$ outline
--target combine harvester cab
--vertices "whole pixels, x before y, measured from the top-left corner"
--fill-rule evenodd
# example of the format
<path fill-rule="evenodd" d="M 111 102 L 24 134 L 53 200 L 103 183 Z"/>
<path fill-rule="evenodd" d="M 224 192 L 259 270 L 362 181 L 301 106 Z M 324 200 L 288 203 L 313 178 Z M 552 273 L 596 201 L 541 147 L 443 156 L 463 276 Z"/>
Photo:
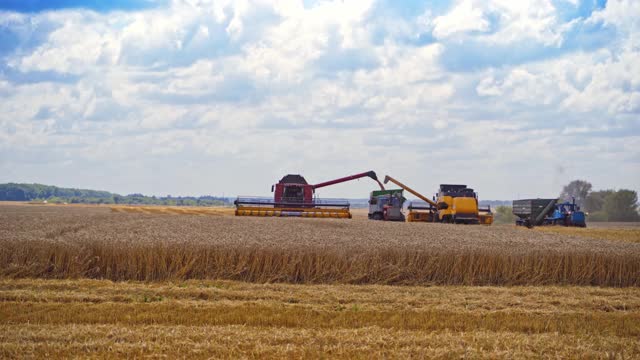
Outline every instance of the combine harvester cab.
<path fill-rule="evenodd" d="M 477 200 L 474 192 L 465 185 L 441 184 L 437 196 L 437 203 L 438 213 L 440 221 L 448 223 L 460 222 L 463 223 L 479 223 L 478 217 Z"/>
<path fill-rule="evenodd" d="M 579 206 L 575 203 L 575 199 L 571 202 L 558 203 L 558 199 L 539 199 L 532 199 L 514 200 L 512 206 L 512 213 L 518 217 L 515 223 L 518 226 L 524 226 L 531 228 L 535 226 L 554 225 L 558 225 L 580 227 L 586 227 L 586 218 L 584 212 L 581 211 Z"/>
<path fill-rule="evenodd" d="M 343 199 L 320 199 L 315 197 L 315 190 L 320 188 L 366 177 L 370 177 L 378 183 L 383 191 L 384 188 L 373 171 L 362 173 L 313 185 L 308 183 L 303 176 L 291 174 L 285 176 L 276 184 L 272 185 L 273 198 L 255 197 L 245 197 L 239 196 L 234 203 L 236 207 L 235 216 L 243 216 L 296 217 L 335 218 L 352 218 L 350 211 L 350 203 Z"/>
<path fill-rule="evenodd" d="M 441 184 L 437 196 L 438 217 L 441 222 L 471 224 L 479 224 L 490 225 L 493 221 L 493 216 L 490 207 L 480 209 L 477 194 L 472 188 L 468 188 L 467 185 Z"/>

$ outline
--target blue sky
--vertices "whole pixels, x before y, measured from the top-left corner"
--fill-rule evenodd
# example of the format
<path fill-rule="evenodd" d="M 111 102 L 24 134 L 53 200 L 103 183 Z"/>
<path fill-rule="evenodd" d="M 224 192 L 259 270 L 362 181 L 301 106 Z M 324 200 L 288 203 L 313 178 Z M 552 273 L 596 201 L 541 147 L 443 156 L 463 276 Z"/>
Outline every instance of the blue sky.
<path fill-rule="evenodd" d="M 0 9 L 11 11 L 33 13 L 54 10 L 59 10 L 73 8 L 79 9 L 80 8 L 93 10 L 103 12 L 107 12 L 115 10 L 124 10 L 128 11 L 146 9 L 167 3 L 154 0 L 106 0 L 94 1 L 72 0 L 2 0 L 0 3 Z"/>
<path fill-rule="evenodd" d="M 314 183 L 367 170 L 393 175 L 430 195 L 440 183 L 464 182 L 478 190 L 482 199 L 554 196 L 567 181 L 585 178 L 597 188 L 640 188 L 640 25 L 640 2 L 631 0 L 443 1 L 268 1 L 264 0 L 0 1 L 0 182 L 31 182 L 108 190 L 120 193 L 246 195 L 268 195 L 271 184 L 287 173 L 301 173 Z M 321 190 L 322 197 L 365 197 L 375 184 L 364 180 Z"/>

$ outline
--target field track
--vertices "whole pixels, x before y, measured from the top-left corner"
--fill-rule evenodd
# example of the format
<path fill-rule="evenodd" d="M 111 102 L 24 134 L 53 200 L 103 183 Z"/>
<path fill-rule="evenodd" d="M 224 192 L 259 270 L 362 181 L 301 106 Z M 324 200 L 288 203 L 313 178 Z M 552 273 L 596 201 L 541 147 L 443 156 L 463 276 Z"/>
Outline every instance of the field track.
<path fill-rule="evenodd" d="M 503 226 L 461 226 L 440 224 L 371 222 L 361 218 L 341 220 L 279 218 L 238 218 L 231 216 L 174 215 L 161 213 L 120 212 L 101 207 L 2 205 L 0 209 L 0 275 L 10 278 L 85 278 L 150 281 L 196 279 L 223 279 L 256 282 L 433 285 L 580 285 L 625 287 L 640 285 L 640 243 L 636 242 L 639 230 L 630 230 L 630 239 L 612 240 Z"/>

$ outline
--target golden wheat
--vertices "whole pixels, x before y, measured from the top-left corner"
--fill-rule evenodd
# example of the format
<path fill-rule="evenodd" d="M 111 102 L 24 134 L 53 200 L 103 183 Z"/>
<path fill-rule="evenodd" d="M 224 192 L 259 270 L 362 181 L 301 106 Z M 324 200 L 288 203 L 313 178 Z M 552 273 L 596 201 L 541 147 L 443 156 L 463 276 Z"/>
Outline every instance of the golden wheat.
<path fill-rule="evenodd" d="M 211 217 L 111 212 L 104 208 L 0 206 L 0 275 L 8 277 L 79 278 L 83 277 L 115 280 L 226 279 L 257 282 L 383 284 L 547 285 L 551 284 L 613 286 L 640 286 L 640 244 L 594 240 L 515 228 L 511 226 L 479 227 L 413 223 L 390 223 L 353 220 Z"/>
<path fill-rule="evenodd" d="M 606 227 L 598 228 L 586 228 L 568 227 L 547 226 L 543 227 L 538 227 L 534 229 L 537 231 L 549 232 L 582 237 L 600 240 L 603 239 L 615 241 L 623 241 L 627 242 L 640 243 L 640 227 L 632 227 L 610 228 Z"/>

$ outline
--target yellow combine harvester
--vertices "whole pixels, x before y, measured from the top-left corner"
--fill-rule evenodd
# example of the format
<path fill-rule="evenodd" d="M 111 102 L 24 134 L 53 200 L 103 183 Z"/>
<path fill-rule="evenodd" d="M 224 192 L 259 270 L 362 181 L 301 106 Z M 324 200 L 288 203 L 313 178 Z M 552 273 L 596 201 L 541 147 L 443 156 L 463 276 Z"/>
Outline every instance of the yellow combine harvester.
<path fill-rule="evenodd" d="M 434 222 L 490 225 L 493 221 L 493 215 L 490 208 L 482 209 L 478 206 L 477 194 L 471 189 L 464 185 L 441 184 L 436 198 L 431 200 L 395 179 L 387 175 L 384 180 L 385 185 L 390 181 L 421 199 L 426 204 L 414 203 L 410 203 L 408 208 L 409 212 L 407 219 L 408 222 Z"/>

